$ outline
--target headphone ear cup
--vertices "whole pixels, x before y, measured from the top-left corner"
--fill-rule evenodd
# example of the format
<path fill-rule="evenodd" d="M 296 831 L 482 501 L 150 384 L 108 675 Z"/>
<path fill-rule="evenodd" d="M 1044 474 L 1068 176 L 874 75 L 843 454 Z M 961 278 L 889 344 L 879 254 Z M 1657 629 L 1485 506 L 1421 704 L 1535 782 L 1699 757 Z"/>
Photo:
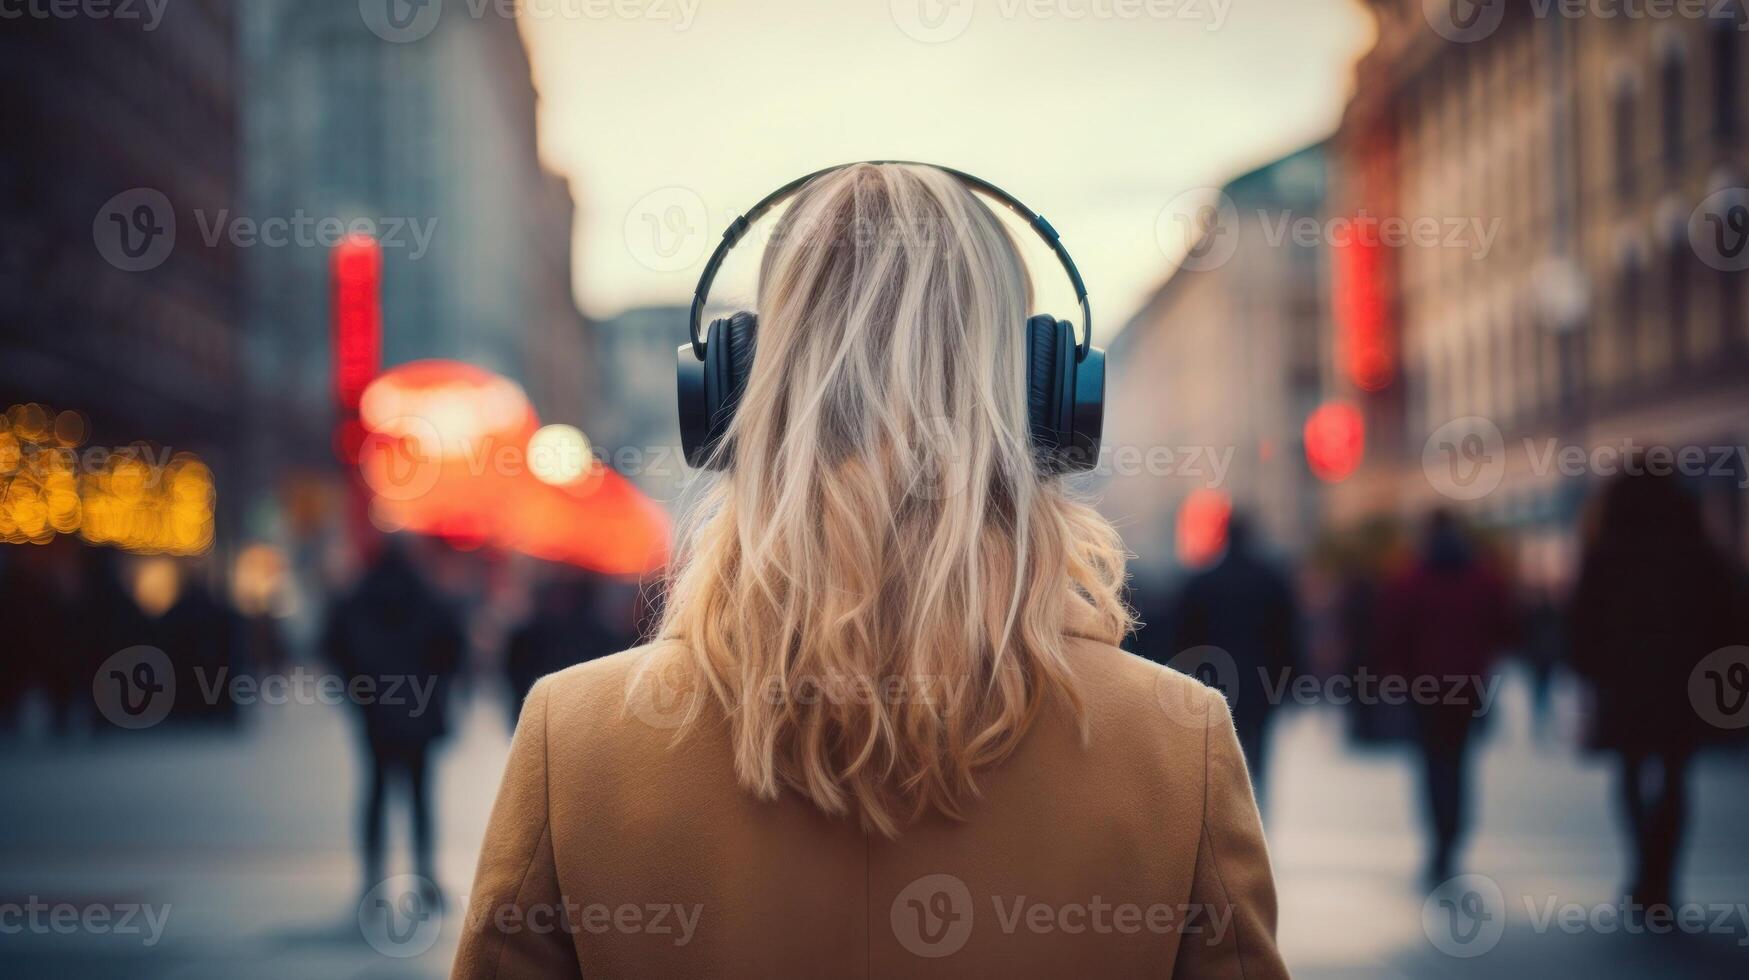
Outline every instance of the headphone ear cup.
<path fill-rule="evenodd" d="M 738 312 L 727 318 L 712 321 L 707 333 L 707 346 L 704 367 L 705 436 L 696 453 L 688 449 L 688 459 L 693 465 L 711 469 L 726 469 L 732 458 L 732 446 L 717 452 L 731 425 L 753 363 L 757 330 L 757 316 L 749 312 Z"/>
<path fill-rule="evenodd" d="M 1097 347 L 1090 347 L 1085 357 L 1075 367 L 1074 389 L 1071 408 L 1072 422 L 1064 458 L 1070 471 L 1087 471 L 1095 468 L 1099 462 L 1103 427 L 1106 351 Z"/>
<path fill-rule="evenodd" d="M 1049 458 L 1060 445 L 1057 424 L 1060 413 L 1059 393 L 1061 373 L 1059 361 L 1060 349 L 1057 320 L 1048 314 L 1029 317 L 1026 324 L 1027 384 L 1026 390 L 1029 426 L 1035 455 L 1042 461 Z"/>
<path fill-rule="evenodd" d="M 1069 322 L 1047 315 L 1036 315 L 1027 320 L 1028 375 L 1027 388 L 1029 420 L 1035 457 L 1046 472 L 1059 473 L 1085 468 L 1071 457 L 1075 448 L 1077 363 L 1073 330 Z"/>

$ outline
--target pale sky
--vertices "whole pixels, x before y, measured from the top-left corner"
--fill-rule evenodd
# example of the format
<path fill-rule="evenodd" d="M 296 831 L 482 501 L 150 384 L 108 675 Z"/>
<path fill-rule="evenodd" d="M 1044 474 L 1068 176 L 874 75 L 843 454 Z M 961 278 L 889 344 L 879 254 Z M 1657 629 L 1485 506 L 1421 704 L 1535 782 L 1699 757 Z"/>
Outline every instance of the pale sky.
<path fill-rule="evenodd" d="M 1350 88 L 1352 63 L 1371 41 L 1371 21 L 1354 0 L 526 0 L 521 13 L 534 58 L 543 159 L 570 178 L 578 206 L 574 285 L 585 311 L 601 318 L 638 305 L 686 302 L 705 258 L 728 222 L 771 189 L 818 166 L 868 158 L 911 159 L 967 169 L 1004 187 L 1053 221 L 1079 264 L 1091 293 L 1098 336 L 1108 340 L 1171 269 L 1176 258 L 1155 231 L 1163 209 L 1185 192 L 1211 186 L 1329 134 Z M 1048 253 L 1029 253 L 1041 310 L 1078 320 Z M 718 280 L 723 302 L 745 301 L 759 252 L 751 238 Z"/>

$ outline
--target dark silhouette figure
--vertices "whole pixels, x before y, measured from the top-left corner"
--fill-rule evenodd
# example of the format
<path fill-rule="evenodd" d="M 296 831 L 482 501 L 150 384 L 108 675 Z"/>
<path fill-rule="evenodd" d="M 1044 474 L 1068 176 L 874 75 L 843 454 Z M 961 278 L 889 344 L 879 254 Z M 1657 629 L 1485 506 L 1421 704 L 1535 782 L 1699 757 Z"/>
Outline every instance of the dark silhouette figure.
<path fill-rule="evenodd" d="M 509 637 L 505 661 L 506 678 L 513 705 L 520 706 L 537 680 L 547 674 L 628 648 L 633 642 L 628 632 L 632 610 L 628 607 L 621 623 L 609 622 L 602 614 L 603 603 L 609 596 L 608 586 L 578 572 L 547 581 L 537 590 L 535 608 L 530 618 Z"/>
<path fill-rule="evenodd" d="M 433 833 L 429 802 L 429 763 L 432 744 L 446 733 L 448 692 L 462 655 L 465 638 L 460 623 L 447 606 L 416 572 L 401 546 L 391 541 L 351 594 L 335 603 L 324 631 L 323 647 L 333 666 L 348 679 L 351 695 L 360 718 L 370 765 L 370 776 L 361 819 L 366 888 L 383 879 L 385 810 L 391 783 L 403 787 L 411 810 L 416 871 L 434 884 Z"/>
<path fill-rule="evenodd" d="M 182 588 L 175 602 L 150 629 L 154 644 L 169 656 L 177 674 L 177 690 L 191 694 L 177 699 L 173 711 L 179 719 L 191 722 L 235 724 L 238 714 L 235 700 L 225 697 L 212 698 L 201 696 L 205 691 L 221 689 L 227 677 L 241 667 L 242 619 L 208 587 L 202 574 L 184 574 Z"/>
<path fill-rule="evenodd" d="M 1286 576 L 1253 550 L 1249 523 L 1236 513 L 1228 519 L 1226 551 L 1214 565 L 1191 576 L 1184 585 L 1174 620 L 1176 653 L 1202 646 L 1215 646 L 1230 656 L 1236 669 L 1234 677 L 1219 679 L 1236 687 L 1227 693 L 1237 733 L 1259 799 L 1264 795 L 1268 724 L 1275 708 L 1270 691 L 1282 690 L 1299 657 L 1299 615 L 1292 587 Z"/>
<path fill-rule="evenodd" d="M 46 547 L 22 548 L 13 547 L 0 554 L 0 620 L 8 624 L 11 635 L 0 647 L 0 724 L 9 729 L 18 723 L 18 713 L 30 691 L 39 687 L 49 693 L 52 701 L 64 701 L 68 698 L 59 690 L 57 657 L 63 658 L 74 652 L 66 649 L 73 620 L 69 605 L 51 582 L 51 560 Z"/>
<path fill-rule="evenodd" d="M 1689 680 L 1699 661 L 1714 650 L 1741 641 L 1742 631 L 1733 614 L 1737 588 L 1732 564 L 1709 543 L 1697 503 L 1671 478 L 1637 474 L 1616 479 L 1601 494 L 1594 533 L 1585 547 L 1570 616 L 1573 666 L 1595 693 L 1590 746 L 1619 754 L 1621 804 L 1633 841 L 1633 877 L 1627 893 L 1644 906 L 1671 903 L 1687 807 L 1687 768 L 1695 750 L 1718 730 L 1710 729 L 1689 698 Z"/>
<path fill-rule="evenodd" d="M 1440 509 L 1428 518 L 1420 551 L 1410 566 L 1387 583 L 1378 603 L 1377 660 L 1386 676 L 1403 678 L 1409 691 L 1423 678 L 1439 678 L 1436 694 L 1412 700 L 1422 774 L 1425 815 L 1432 836 L 1425 874 L 1432 885 L 1451 877 L 1457 851 L 1468 828 L 1468 767 L 1471 741 L 1484 706 L 1479 685 L 1491 684 L 1497 655 L 1513 635 L 1513 606 L 1502 580 L 1479 558 L 1455 516 Z M 1471 678 L 1460 686 L 1454 678 Z"/>
<path fill-rule="evenodd" d="M 72 544 L 72 575 L 57 574 L 52 578 L 59 593 L 65 640 L 65 656 L 52 658 L 46 670 L 56 730 L 71 731 L 85 716 L 84 707 L 90 703 L 93 679 L 103 661 L 113 654 L 149 640 L 150 634 L 146 618 L 122 581 L 117 553 L 109 548 Z M 116 730 L 99 720 L 98 731 Z"/>

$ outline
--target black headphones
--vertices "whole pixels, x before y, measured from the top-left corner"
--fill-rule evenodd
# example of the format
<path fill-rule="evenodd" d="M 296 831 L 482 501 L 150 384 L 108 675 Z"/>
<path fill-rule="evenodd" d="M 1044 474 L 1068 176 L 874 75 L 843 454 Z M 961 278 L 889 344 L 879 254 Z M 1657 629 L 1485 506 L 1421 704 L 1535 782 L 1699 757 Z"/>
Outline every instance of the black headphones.
<path fill-rule="evenodd" d="M 1039 466 L 1052 474 L 1093 469 L 1098 460 L 1104 408 L 1105 351 L 1091 346 L 1090 311 L 1086 289 L 1073 261 L 1051 224 L 1008 193 L 977 177 L 945 167 L 937 167 L 1019 214 L 1053 250 L 1072 284 L 1081 308 L 1083 331 L 1078 344 L 1071 323 L 1047 315 L 1033 315 L 1026 322 L 1027 394 L 1032 446 Z M 711 284 L 728 252 L 740 241 L 751 224 L 810 181 L 850 164 L 818 170 L 778 188 L 731 223 L 705 266 L 692 300 L 689 323 L 690 342 L 677 350 L 677 385 L 682 443 L 687 463 L 698 468 L 721 469 L 728 467 L 732 446 L 717 450 L 732 421 L 753 362 L 758 316 L 748 311 L 711 321 L 706 338 L 700 339 L 700 321 Z"/>

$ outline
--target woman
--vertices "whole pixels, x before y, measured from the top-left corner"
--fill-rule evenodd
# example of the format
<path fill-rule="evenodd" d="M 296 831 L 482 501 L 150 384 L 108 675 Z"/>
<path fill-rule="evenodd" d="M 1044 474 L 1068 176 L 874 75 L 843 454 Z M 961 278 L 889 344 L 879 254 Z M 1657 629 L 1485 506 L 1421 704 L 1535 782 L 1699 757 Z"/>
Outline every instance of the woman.
<path fill-rule="evenodd" d="M 1643 459 L 1637 459 L 1601 493 L 1577 584 L 1569 624 L 1574 669 L 1590 683 L 1595 700 L 1590 741 L 1593 747 L 1619 754 L 1619 804 L 1632 838 L 1631 874 L 1623 893 L 1636 905 L 1647 907 L 1674 905 L 1682 839 L 1687 819 L 1688 764 L 1699 747 L 1724 732 L 1709 727 L 1691 696 L 1690 683 L 1698 664 L 1711 653 L 1741 640 L 1735 570 L 1709 539 L 1698 503 L 1671 476 L 1647 473 Z"/>
<path fill-rule="evenodd" d="M 795 197 L 763 259 L 757 353 L 731 428 L 733 469 L 707 492 L 654 643 L 543 678 L 525 706 L 485 843 L 455 971 L 456 977 L 617 976 L 1286 976 L 1273 942 L 1275 895 L 1259 819 L 1225 701 L 1198 683 L 1116 649 L 1129 621 L 1120 599 L 1124 554 L 1111 527 L 1036 465 L 1029 444 L 1022 335 L 1030 289 L 1017 249 L 991 211 L 957 179 L 928 166 L 860 163 L 816 178 Z"/>

